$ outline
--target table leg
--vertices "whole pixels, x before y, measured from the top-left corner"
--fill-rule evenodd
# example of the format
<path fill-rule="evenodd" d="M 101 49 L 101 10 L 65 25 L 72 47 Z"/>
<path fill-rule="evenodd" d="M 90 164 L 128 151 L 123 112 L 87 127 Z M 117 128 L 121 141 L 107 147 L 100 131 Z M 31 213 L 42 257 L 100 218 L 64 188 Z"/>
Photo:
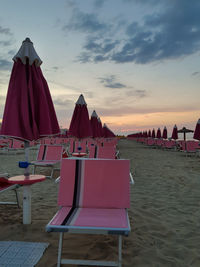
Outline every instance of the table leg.
<path fill-rule="evenodd" d="M 26 185 L 24 185 L 23 188 L 23 224 L 31 224 L 31 187 Z"/>

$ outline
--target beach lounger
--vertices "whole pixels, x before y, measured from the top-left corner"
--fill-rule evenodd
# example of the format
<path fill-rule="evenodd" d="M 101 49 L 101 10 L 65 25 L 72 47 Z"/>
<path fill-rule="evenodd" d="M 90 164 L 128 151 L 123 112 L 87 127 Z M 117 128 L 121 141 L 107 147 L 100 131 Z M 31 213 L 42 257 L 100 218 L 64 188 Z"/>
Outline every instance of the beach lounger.
<path fill-rule="evenodd" d="M 7 179 L 8 179 L 8 174 L 0 174 L 0 194 L 5 192 L 9 190 L 13 190 L 15 194 L 16 199 L 15 203 L 13 200 L 12 202 L 0 201 L 0 204 L 13 205 L 18 205 L 16 206 L 20 207 L 19 202 L 18 194 L 17 190 L 19 187 L 19 185 L 13 185 L 9 183 Z"/>
<path fill-rule="evenodd" d="M 36 161 L 33 161 L 30 163 L 34 165 L 33 174 L 35 174 L 36 168 L 39 167 L 51 167 L 51 173 L 50 178 L 53 178 L 53 175 L 54 171 L 58 168 L 55 168 L 61 161 L 62 160 L 63 146 L 59 145 L 40 145 Z"/>
<path fill-rule="evenodd" d="M 73 264 L 91 266 L 89 265 L 104 266 L 122 266 L 122 235 L 127 236 L 130 231 L 130 227 L 127 209 L 130 205 L 129 192 L 129 160 L 74 159 L 62 159 L 61 170 L 61 176 L 59 184 L 58 203 L 60 209 L 46 226 L 46 232 L 59 232 L 60 237 L 59 241 L 57 266 L 64 264 Z M 86 260 L 62 259 L 62 250 L 64 233 L 85 234 L 93 234 L 114 235 L 118 236 L 118 261 L 96 261 Z"/>
<path fill-rule="evenodd" d="M 107 159 L 116 159 L 116 147 L 112 145 L 111 147 L 111 145 L 107 146 L 99 146 L 98 144 L 97 149 L 96 158 Z"/>

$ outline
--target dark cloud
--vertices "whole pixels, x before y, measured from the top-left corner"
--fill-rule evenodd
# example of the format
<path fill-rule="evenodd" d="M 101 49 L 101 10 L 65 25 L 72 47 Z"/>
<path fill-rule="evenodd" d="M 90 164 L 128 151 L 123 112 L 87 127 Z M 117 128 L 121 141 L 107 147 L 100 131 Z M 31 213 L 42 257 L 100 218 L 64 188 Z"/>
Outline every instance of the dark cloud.
<path fill-rule="evenodd" d="M 155 62 L 159 62 L 164 60 L 181 58 L 195 53 L 200 50 L 200 0 L 195 0 L 191 1 L 185 0 L 163 1 L 151 0 L 149 1 L 127 0 L 124 2 L 132 2 L 138 5 L 153 5 L 153 8 L 149 9 L 149 14 L 144 16 L 141 22 L 133 20 L 130 22 L 123 23 L 124 30 L 115 26 L 110 22 L 101 21 L 97 14 L 89 13 L 84 13 L 75 7 L 73 10 L 73 15 L 69 23 L 63 27 L 65 29 L 87 33 L 83 50 L 78 59 L 82 63 L 92 62 L 99 63 L 97 62 L 109 61 L 117 63 L 125 63 L 132 62 L 142 64 Z"/>
<path fill-rule="evenodd" d="M 148 94 L 146 90 L 142 90 L 136 89 L 138 90 L 128 90 L 126 93 L 126 95 L 130 97 L 133 96 L 139 98 L 143 98 L 148 96 Z"/>
<path fill-rule="evenodd" d="M 4 59 L 0 59 L 0 70 L 10 70 L 12 65 L 13 64 L 9 61 Z"/>
<path fill-rule="evenodd" d="M 1 26 L 0 27 L 0 34 L 8 35 L 11 36 L 12 34 L 10 29 L 9 28 L 5 28 Z"/>
<path fill-rule="evenodd" d="M 64 31 L 76 31 L 85 33 L 102 34 L 108 30 L 108 25 L 105 23 L 100 21 L 95 13 L 85 13 L 81 12 L 78 8 L 74 8 L 72 11 L 72 15 L 69 21 L 63 28 Z"/>
<path fill-rule="evenodd" d="M 200 72 L 193 72 L 192 75 L 193 76 L 199 75 L 200 73 Z"/>
<path fill-rule="evenodd" d="M 106 0 L 95 0 L 94 3 L 94 7 L 96 8 L 100 8 L 104 5 L 105 1 Z"/>
<path fill-rule="evenodd" d="M 99 78 L 100 82 L 106 87 L 108 88 L 117 89 L 125 88 L 127 87 L 126 85 L 119 82 L 117 82 L 117 79 L 115 75 L 109 75 L 111 76 L 103 77 Z"/>

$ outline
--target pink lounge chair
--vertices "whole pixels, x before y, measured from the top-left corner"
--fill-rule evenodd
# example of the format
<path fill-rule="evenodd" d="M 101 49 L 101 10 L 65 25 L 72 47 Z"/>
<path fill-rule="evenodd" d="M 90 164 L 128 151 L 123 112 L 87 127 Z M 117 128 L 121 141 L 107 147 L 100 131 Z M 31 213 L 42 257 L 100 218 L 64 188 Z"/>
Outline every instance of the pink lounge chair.
<path fill-rule="evenodd" d="M 9 183 L 7 179 L 8 179 L 8 175 L 6 174 L 0 174 L 0 194 L 5 192 L 9 190 L 13 190 L 15 193 L 16 200 L 15 202 L 11 201 L 13 202 L 4 202 L 6 201 L 0 202 L 0 204 L 13 205 L 18 205 L 16 206 L 20 207 L 19 202 L 18 194 L 17 190 L 19 187 L 19 185 L 14 185 Z"/>
<path fill-rule="evenodd" d="M 96 158 L 109 159 L 116 159 L 116 150 L 115 146 L 111 145 L 113 146 L 110 145 L 108 146 L 97 146 L 97 149 Z"/>
<path fill-rule="evenodd" d="M 130 225 L 127 210 L 130 206 L 129 191 L 129 160 L 117 160 L 81 159 L 63 159 L 61 166 L 61 176 L 59 186 L 58 200 L 59 210 L 48 224 L 47 223 L 46 230 L 48 232 L 59 232 L 60 236 L 58 252 L 58 259 L 57 266 L 64 264 L 90 265 L 105 266 L 122 266 L 122 235 L 128 235 L 130 231 Z M 84 234 L 110 234 L 118 236 L 119 247 L 119 253 L 118 262 L 81 260 L 69 259 L 62 259 L 62 248 L 64 231 L 65 233 Z"/>
<path fill-rule="evenodd" d="M 40 145 L 36 161 L 34 161 L 30 162 L 34 165 L 33 174 L 35 174 L 36 169 L 37 165 L 39 167 L 51 167 L 51 173 L 50 178 L 53 178 L 53 174 L 56 169 L 55 166 L 59 164 L 61 161 L 62 160 L 63 146 L 59 145 Z"/>

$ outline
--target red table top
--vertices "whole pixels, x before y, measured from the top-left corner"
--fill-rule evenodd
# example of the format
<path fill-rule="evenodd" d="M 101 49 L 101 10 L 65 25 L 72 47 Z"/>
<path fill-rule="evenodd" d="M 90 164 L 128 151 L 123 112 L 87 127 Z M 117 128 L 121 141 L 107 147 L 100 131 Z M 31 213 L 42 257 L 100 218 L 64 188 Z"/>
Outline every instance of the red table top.
<path fill-rule="evenodd" d="M 75 157 L 83 157 L 87 155 L 86 153 L 72 153 L 72 156 Z"/>
<path fill-rule="evenodd" d="M 43 181 L 47 178 L 43 175 L 31 175 L 27 176 L 21 175 L 17 175 L 19 176 L 10 177 L 8 180 L 9 183 L 12 184 L 27 185 L 29 185 L 39 182 Z"/>

